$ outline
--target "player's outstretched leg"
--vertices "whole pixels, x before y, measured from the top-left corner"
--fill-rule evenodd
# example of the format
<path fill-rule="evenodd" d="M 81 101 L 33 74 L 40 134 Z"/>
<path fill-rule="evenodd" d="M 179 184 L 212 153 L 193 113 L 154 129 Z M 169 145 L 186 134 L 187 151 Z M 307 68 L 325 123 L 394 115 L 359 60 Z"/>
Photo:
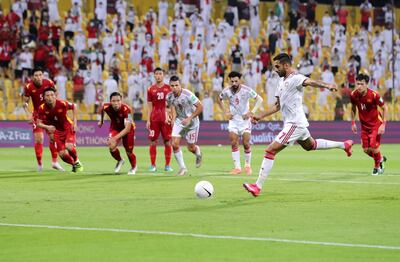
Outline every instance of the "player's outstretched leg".
<path fill-rule="evenodd" d="M 305 140 L 301 141 L 297 141 L 304 149 L 308 151 L 313 150 L 326 150 L 335 148 L 342 149 L 346 152 L 346 153 L 349 158 L 352 154 L 352 152 L 353 140 L 347 140 L 343 142 L 334 141 L 323 139 L 314 139 L 310 137 Z"/>
<path fill-rule="evenodd" d="M 114 171 L 115 173 L 119 173 L 121 169 L 125 162 L 122 158 L 121 158 L 119 149 L 117 148 L 116 148 L 113 150 L 110 149 L 110 153 L 115 160 L 117 161 Z"/>
<path fill-rule="evenodd" d="M 49 145 L 50 153 L 51 151 L 52 163 L 52 168 L 59 171 L 65 171 L 63 167 L 59 164 L 58 159 L 57 161 L 58 153 L 55 144 L 55 142 L 50 141 Z"/>
<path fill-rule="evenodd" d="M 259 195 L 264 184 L 273 166 L 275 157 L 276 154 L 285 148 L 285 146 L 275 141 L 269 145 L 265 152 L 266 152 L 260 169 L 258 178 L 255 184 L 245 183 L 243 185 L 244 188 L 255 197 L 259 196 Z"/>
<path fill-rule="evenodd" d="M 172 172 L 173 170 L 170 165 L 170 163 L 172 152 L 172 147 L 169 140 L 165 141 L 164 142 L 164 146 L 165 164 L 165 168 L 164 170 L 168 172 Z"/>
<path fill-rule="evenodd" d="M 155 141 L 150 141 L 149 151 L 151 162 L 151 166 L 149 167 L 149 171 L 152 172 L 156 172 L 156 164 L 157 146 L 157 142 Z"/>

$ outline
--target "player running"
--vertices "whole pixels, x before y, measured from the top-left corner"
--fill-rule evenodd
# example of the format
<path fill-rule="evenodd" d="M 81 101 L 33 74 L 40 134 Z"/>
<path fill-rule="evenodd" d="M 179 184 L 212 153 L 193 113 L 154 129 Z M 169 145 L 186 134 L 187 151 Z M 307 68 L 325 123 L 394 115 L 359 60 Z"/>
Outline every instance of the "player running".
<path fill-rule="evenodd" d="M 149 131 L 149 135 L 150 145 L 149 150 L 151 161 L 151 165 L 148 171 L 156 172 L 157 141 L 161 132 L 164 143 L 165 165 L 164 171 L 173 171 L 170 165 L 171 156 L 172 152 L 172 147 L 170 142 L 171 138 L 172 126 L 166 123 L 166 115 L 165 111 L 166 105 L 166 96 L 171 90 L 170 86 L 164 83 L 164 71 L 159 67 L 154 70 L 154 76 L 156 83 L 148 88 L 147 95 L 148 117 L 146 127 Z"/>
<path fill-rule="evenodd" d="M 180 143 L 181 137 L 185 137 L 189 151 L 196 155 L 196 168 L 200 167 L 202 160 L 202 156 L 199 145 L 196 145 L 200 124 L 198 116 L 202 111 L 203 107 L 198 98 L 190 91 L 181 87 L 180 80 L 177 76 L 172 76 L 170 79 L 170 84 L 172 92 L 167 95 L 167 123 L 173 123 L 172 138 L 172 145 L 175 157 L 180 167 L 180 171 L 176 174 L 180 176 L 186 174 L 187 170 L 180 147 Z"/>
<path fill-rule="evenodd" d="M 245 161 L 244 172 L 249 175 L 252 175 L 251 164 L 251 151 L 250 142 L 252 125 L 251 122 L 251 118 L 262 104 L 263 99 L 253 90 L 251 88 L 240 83 L 241 74 L 233 70 L 228 76 L 230 82 L 230 86 L 226 88 L 220 93 L 218 103 L 225 115 L 229 119 L 229 123 L 228 127 L 232 150 L 232 156 L 234 164 L 234 169 L 229 173 L 236 175 L 242 172 L 240 161 L 239 140 L 242 137 L 245 156 Z M 249 98 L 255 99 L 256 103 L 251 111 L 249 109 Z M 224 109 L 223 100 L 225 99 L 229 100 L 229 110 Z"/>
<path fill-rule="evenodd" d="M 133 151 L 134 145 L 135 127 L 132 116 L 134 111 L 127 105 L 122 102 L 122 95 L 118 92 L 113 92 L 110 96 L 110 103 L 105 103 L 101 109 L 101 118 L 98 124 L 99 128 L 101 128 L 104 122 L 104 111 L 108 115 L 111 121 L 109 131 L 108 145 L 109 147 L 110 153 L 115 160 L 117 160 L 117 163 L 115 167 L 115 173 L 119 173 L 125 161 L 121 158 L 118 146 L 119 145 L 121 138 L 127 155 L 129 159 L 132 168 L 128 171 L 128 175 L 134 175 L 136 172 L 136 157 Z"/>
<path fill-rule="evenodd" d="M 384 173 L 386 157 L 381 155 L 380 146 L 381 135 L 385 133 L 385 127 L 388 109 L 383 100 L 378 93 L 368 88 L 369 76 L 364 74 L 359 74 L 356 79 L 356 89 L 351 94 L 352 111 L 351 115 L 352 123 L 351 128 L 353 133 L 357 134 L 357 128 L 355 122 L 356 113 L 358 108 L 359 117 L 361 124 L 361 132 L 362 146 L 365 153 L 374 159 L 374 167 L 372 173 L 375 176 Z M 383 114 L 379 113 L 378 106 L 383 109 Z"/>
<path fill-rule="evenodd" d="M 33 73 L 32 80 L 29 81 L 24 88 L 23 97 L 24 103 L 23 107 L 29 118 L 28 123 L 32 124 L 33 128 L 34 140 L 34 145 L 35 153 L 38 165 L 37 171 L 41 172 L 43 168 L 42 162 L 43 144 L 44 135 L 43 134 L 43 130 L 37 126 L 38 110 L 40 106 L 44 103 L 43 93 L 46 88 L 50 87 L 54 88 L 54 84 L 51 80 L 43 78 L 43 71 L 39 68 L 34 68 Z M 49 148 L 51 152 L 52 160 L 52 168 L 60 171 L 64 171 L 63 167 L 58 163 L 57 158 L 57 151 L 53 140 L 49 138 Z M 29 112 L 28 105 L 30 99 L 32 99 L 33 108 L 33 112 Z"/>
<path fill-rule="evenodd" d="M 47 130 L 53 137 L 59 155 L 64 161 L 72 166 L 72 172 L 83 171 L 83 167 L 78 159 L 75 142 L 76 143 L 75 131 L 77 128 L 77 112 L 75 104 L 65 101 L 56 99 L 56 89 L 49 87 L 43 91 L 44 103 L 38 108 L 38 127 Z M 73 110 L 73 120 L 70 119 L 67 114 L 68 110 Z"/>
<path fill-rule="evenodd" d="M 281 78 L 277 86 L 275 95 L 277 99 L 275 105 L 259 115 L 253 117 L 253 121 L 258 121 L 265 117 L 281 111 L 284 124 L 283 130 L 278 134 L 273 142 L 268 146 L 260 169 L 258 178 L 255 184 L 243 184 L 244 188 L 255 197 L 260 194 L 262 187 L 270 172 L 273 166 L 275 155 L 288 146 L 296 142 L 300 144 L 306 151 L 315 150 L 322 150 L 336 148 L 343 149 L 349 157 L 351 157 L 353 141 L 349 140 L 343 142 L 339 142 L 322 139 L 314 139 L 307 128 L 309 125 L 304 113 L 302 104 L 303 96 L 303 87 L 308 86 L 319 88 L 326 88 L 332 91 L 336 91 L 338 87 L 334 84 L 328 84 L 321 81 L 313 80 L 295 72 L 296 71 L 292 68 L 290 56 L 286 53 L 282 53 L 273 58 L 275 70 Z"/>

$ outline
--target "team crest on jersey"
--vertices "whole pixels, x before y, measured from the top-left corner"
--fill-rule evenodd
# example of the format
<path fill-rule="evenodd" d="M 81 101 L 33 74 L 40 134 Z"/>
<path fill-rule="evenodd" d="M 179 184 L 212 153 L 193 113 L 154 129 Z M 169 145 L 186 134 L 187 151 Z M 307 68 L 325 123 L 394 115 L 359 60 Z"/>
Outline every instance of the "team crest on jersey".
<path fill-rule="evenodd" d="M 35 93 L 36 92 L 35 88 L 33 91 L 32 89 L 32 93 Z"/>
<path fill-rule="evenodd" d="M 58 112 L 61 113 L 62 111 L 62 109 L 58 109 Z"/>
<path fill-rule="evenodd" d="M 367 102 L 370 103 L 371 101 L 371 99 L 367 99 Z"/>
<path fill-rule="evenodd" d="M 49 111 L 45 111 L 45 114 L 49 114 Z"/>
<path fill-rule="evenodd" d="M 286 87 L 290 84 L 287 82 L 284 83 L 285 87 Z"/>

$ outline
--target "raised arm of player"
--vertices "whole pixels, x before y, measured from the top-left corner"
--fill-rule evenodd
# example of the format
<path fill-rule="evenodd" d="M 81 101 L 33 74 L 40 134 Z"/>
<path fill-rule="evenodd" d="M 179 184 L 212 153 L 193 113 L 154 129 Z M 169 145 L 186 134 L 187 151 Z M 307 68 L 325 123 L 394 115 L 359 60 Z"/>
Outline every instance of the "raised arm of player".
<path fill-rule="evenodd" d="M 357 127 L 355 121 L 356 120 L 357 108 L 356 104 L 352 102 L 351 115 L 351 129 L 354 134 L 357 134 Z"/>
<path fill-rule="evenodd" d="M 150 125 L 151 113 L 153 109 L 153 105 L 151 101 L 150 103 L 148 100 L 147 105 L 147 110 L 148 108 L 147 112 L 148 116 L 146 124 L 146 128 L 149 130 L 150 129 Z"/>
<path fill-rule="evenodd" d="M 23 100 L 23 106 L 24 110 L 26 113 L 28 117 L 28 122 L 31 123 L 32 121 L 32 112 L 29 111 L 29 103 L 30 97 L 24 95 L 22 96 Z"/>
<path fill-rule="evenodd" d="M 280 109 L 280 102 L 278 97 L 276 97 L 277 99 L 274 105 L 266 110 L 267 111 L 262 112 L 258 115 L 252 116 L 252 121 L 253 123 L 257 123 L 258 121 L 262 119 L 279 111 Z"/>
<path fill-rule="evenodd" d="M 381 107 L 383 111 L 382 116 L 382 123 L 378 130 L 378 134 L 384 134 L 385 130 L 386 122 L 387 117 L 388 119 L 388 109 L 386 104 L 383 104 Z"/>
<path fill-rule="evenodd" d="M 309 86 L 317 88 L 325 88 L 330 90 L 331 91 L 337 91 L 338 89 L 336 84 L 329 84 L 320 80 L 314 80 L 310 78 L 308 78 L 303 82 L 303 86 Z"/>
<path fill-rule="evenodd" d="M 197 117 L 203 110 L 203 106 L 201 102 L 199 101 L 193 105 L 197 108 L 196 109 L 188 118 L 184 119 L 183 119 L 181 123 L 185 126 L 189 124 L 193 118 Z"/>
<path fill-rule="evenodd" d="M 226 107 L 224 104 L 223 98 L 222 100 L 220 97 L 217 100 L 217 104 L 218 104 L 221 110 L 224 114 L 227 119 L 230 120 L 234 117 L 233 116 L 229 109 L 229 106 Z"/>
<path fill-rule="evenodd" d="M 100 121 L 98 123 L 98 127 L 101 128 L 104 122 L 104 106 L 102 105 L 100 112 Z"/>

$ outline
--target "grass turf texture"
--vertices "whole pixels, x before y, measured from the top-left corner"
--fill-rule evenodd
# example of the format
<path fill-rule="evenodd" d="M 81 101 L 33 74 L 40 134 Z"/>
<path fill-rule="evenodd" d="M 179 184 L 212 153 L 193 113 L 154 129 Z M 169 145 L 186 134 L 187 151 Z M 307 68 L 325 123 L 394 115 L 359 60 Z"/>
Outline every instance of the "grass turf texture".
<path fill-rule="evenodd" d="M 153 234 L 0 226 L 0 261 L 345 261 L 400 261 L 400 168 L 399 145 L 382 145 L 382 151 L 389 158 L 384 176 L 371 177 L 373 161 L 361 151 L 360 145 L 355 145 L 353 157 L 349 158 L 340 150 L 305 152 L 297 146 L 284 150 L 278 156 L 271 174 L 260 197 L 254 198 L 242 188 L 242 182 L 254 182 L 263 156 L 264 146 L 253 147 L 253 176 L 228 176 L 232 163 L 229 147 L 202 147 L 204 158 L 203 166 L 199 169 L 194 168 L 194 156 L 184 150 L 184 156 L 191 176 L 175 177 L 162 171 L 152 174 L 146 172 L 149 165 L 148 147 L 135 148 L 138 160 L 138 174 L 134 176 L 124 175 L 130 166 L 126 163 L 120 176 L 112 174 L 115 163 L 105 148 L 79 148 L 78 152 L 85 169 L 83 173 L 74 174 L 70 172 L 60 173 L 49 169 L 49 150 L 44 148 L 44 173 L 37 173 L 33 149 L 0 149 L 0 223 L 62 226 L 69 227 L 121 229 L 203 234 L 217 236 L 236 236 L 356 244 L 393 246 L 399 248 L 393 250 L 385 249 L 264 241 L 248 241 L 237 239 L 215 239 Z M 211 200 L 197 200 L 192 189 L 199 180 L 208 180 L 214 185 L 215 194 Z M 163 147 L 158 147 L 158 170 L 163 170 Z M 174 172 L 178 170 L 176 163 L 172 158 Z"/>

